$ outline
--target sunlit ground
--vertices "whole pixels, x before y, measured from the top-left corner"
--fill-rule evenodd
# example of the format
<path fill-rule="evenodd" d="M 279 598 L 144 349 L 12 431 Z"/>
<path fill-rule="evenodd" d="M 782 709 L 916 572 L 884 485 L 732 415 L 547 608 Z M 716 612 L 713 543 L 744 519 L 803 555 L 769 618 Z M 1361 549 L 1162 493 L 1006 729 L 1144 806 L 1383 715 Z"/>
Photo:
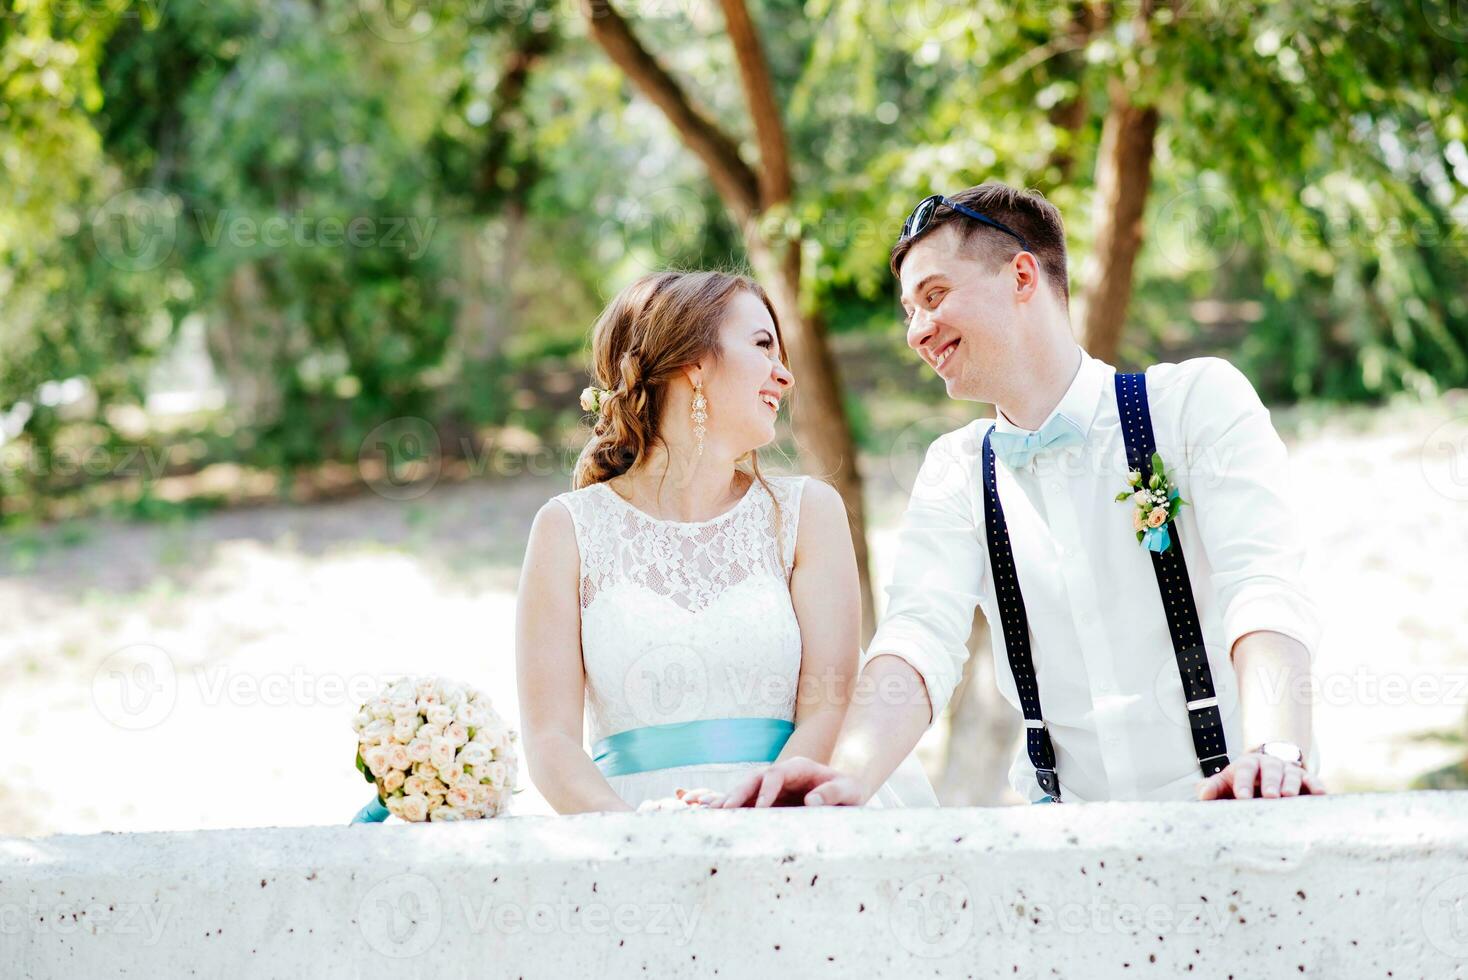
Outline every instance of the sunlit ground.
<path fill-rule="evenodd" d="M 354 768 L 350 717 L 365 695 L 401 673 L 443 673 L 482 687 L 509 718 L 516 719 L 513 644 L 514 586 L 530 518 L 544 499 L 566 487 L 560 476 L 441 485 L 416 501 L 392 501 L 370 494 L 330 504 L 236 509 L 177 524 L 87 522 L 0 545 L 0 742 L 9 750 L 0 774 L 0 833 L 22 834 L 344 823 L 371 793 Z M 1328 629 L 1317 659 L 1317 729 L 1326 781 L 1336 790 L 1392 790 L 1462 757 L 1463 746 L 1413 738 L 1426 732 L 1463 732 L 1468 688 L 1468 474 L 1462 471 L 1468 405 L 1460 401 L 1366 412 L 1291 414 L 1280 419 L 1291 435 L 1299 514 L 1310 550 L 1308 578 Z M 905 496 L 894 473 L 911 472 L 910 460 L 871 460 L 874 558 L 881 588 L 889 570 L 893 526 Z M 524 774 L 518 813 L 548 812 Z"/>

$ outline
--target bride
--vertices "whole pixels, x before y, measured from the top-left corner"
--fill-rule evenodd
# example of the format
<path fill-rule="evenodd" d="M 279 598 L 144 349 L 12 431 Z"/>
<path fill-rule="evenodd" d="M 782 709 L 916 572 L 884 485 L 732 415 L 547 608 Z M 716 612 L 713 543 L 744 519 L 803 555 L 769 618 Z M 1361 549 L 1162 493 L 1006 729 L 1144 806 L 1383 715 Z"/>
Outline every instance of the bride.
<path fill-rule="evenodd" d="M 745 277 L 716 272 L 665 272 L 644 277 L 620 292 L 592 330 L 595 386 L 583 394 L 583 406 L 596 413 L 593 434 L 576 463 L 572 490 L 548 501 L 535 517 L 524 562 L 517 605 L 517 674 L 524 748 L 531 777 L 546 800 L 561 814 L 715 802 L 750 770 L 793 755 L 828 761 L 857 675 L 860 617 L 858 578 L 846 512 L 835 489 L 814 478 L 763 476 L 756 450 L 773 439 L 778 408 L 794 384 L 773 306 L 760 286 Z M 937 803 L 920 775 L 914 791 L 882 790 L 873 804 Z M 584 748 L 583 711 L 590 730 L 590 753 Z"/>

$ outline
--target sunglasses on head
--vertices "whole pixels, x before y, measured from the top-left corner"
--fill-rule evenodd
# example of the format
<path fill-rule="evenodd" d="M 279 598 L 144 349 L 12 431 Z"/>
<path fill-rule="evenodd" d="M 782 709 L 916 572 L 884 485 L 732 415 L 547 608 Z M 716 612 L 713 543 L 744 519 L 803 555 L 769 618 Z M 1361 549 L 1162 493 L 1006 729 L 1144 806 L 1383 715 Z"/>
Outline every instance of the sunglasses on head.
<path fill-rule="evenodd" d="M 1002 223 L 954 201 L 942 194 L 936 194 L 923 199 L 913 210 L 904 223 L 898 241 L 900 242 L 919 236 L 929 227 L 940 205 L 945 206 L 969 218 L 994 228 L 1016 239 L 1025 251 L 1032 251 L 1024 237 Z"/>

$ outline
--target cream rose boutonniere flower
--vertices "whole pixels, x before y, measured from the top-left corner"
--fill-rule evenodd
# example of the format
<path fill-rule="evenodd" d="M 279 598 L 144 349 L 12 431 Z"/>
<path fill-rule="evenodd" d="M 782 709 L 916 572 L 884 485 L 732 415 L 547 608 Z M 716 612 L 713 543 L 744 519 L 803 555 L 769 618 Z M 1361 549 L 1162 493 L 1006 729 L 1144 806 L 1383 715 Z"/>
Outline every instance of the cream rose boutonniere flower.
<path fill-rule="evenodd" d="M 1137 470 L 1129 471 L 1127 475 L 1128 488 L 1117 494 L 1115 501 L 1131 503 L 1132 507 L 1132 525 L 1138 541 L 1149 551 L 1160 554 L 1166 552 L 1172 543 L 1169 527 L 1186 501 L 1181 498 L 1180 492 L 1171 481 L 1160 454 L 1154 453 L 1151 458 L 1151 476 Z"/>

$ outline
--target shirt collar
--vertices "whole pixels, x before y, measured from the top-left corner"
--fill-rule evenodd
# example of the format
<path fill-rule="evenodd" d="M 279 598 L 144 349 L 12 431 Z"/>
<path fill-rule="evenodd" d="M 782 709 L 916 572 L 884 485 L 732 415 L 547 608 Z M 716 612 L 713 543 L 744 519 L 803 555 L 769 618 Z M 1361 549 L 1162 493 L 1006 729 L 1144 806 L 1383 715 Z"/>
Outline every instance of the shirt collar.
<path fill-rule="evenodd" d="M 1108 365 L 1092 357 L 1082 349 L 1079 367 L 1067 390 L 1050 414 L 1041 424 L 1041 428 L 1057 415 L 1065 415 L 1087 437 L 1095 417 L 1108 372 Z M 995 430 L 1022 435 L 1039 430 L 1027 430 L 1013 423 L 996 407 Z"/>

